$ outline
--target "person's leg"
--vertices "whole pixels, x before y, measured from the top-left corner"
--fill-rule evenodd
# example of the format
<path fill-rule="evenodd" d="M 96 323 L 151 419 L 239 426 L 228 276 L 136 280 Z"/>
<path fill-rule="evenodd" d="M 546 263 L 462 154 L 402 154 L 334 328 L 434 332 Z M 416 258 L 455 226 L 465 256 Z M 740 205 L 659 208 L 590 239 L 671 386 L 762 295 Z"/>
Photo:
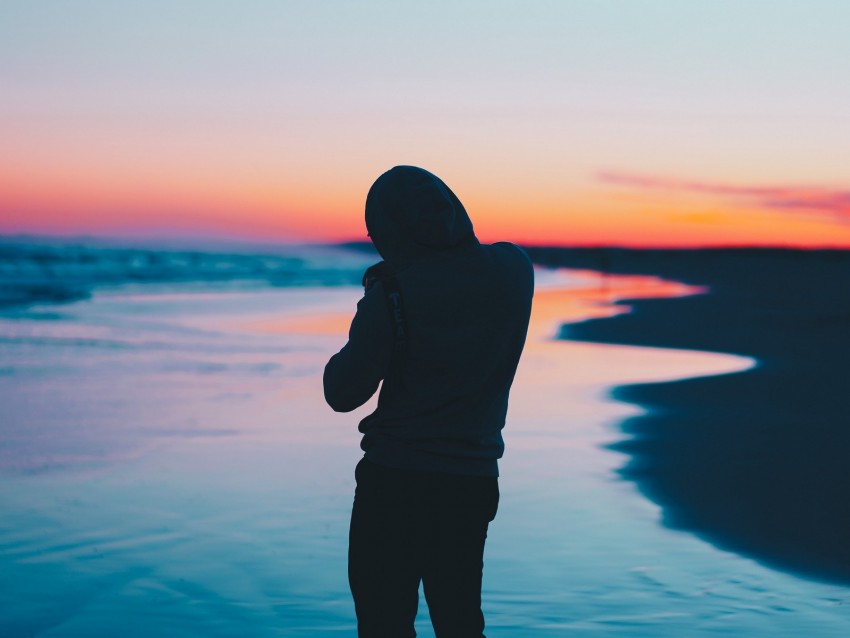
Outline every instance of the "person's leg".
<path fill-rule="evenodd" d="M 349 580 L 358 622 L 358 637 L 363 638 L 413 638 L 416 634 L 413 627 L 418 605 L 419 574 L 416 568 L 412 543 L 414 533 L 410 487 L 406 484 L 403 474 L 361 460 L 356 471 L 357 485 L 351 521 L 349 541 Z"/>
<path fill-rule="evenodd" d="M 433 515 L 424 538 L 426 545 L 426 559 L 423 566 L 423 586 L 436 638 L 483 638 L 484 618 L 481 609 L 481 594 L 484 546 L 489 523 L 495 516 L 499 498 L 497 480 L 477 477 L 453 477 L 432 492 Z"/>

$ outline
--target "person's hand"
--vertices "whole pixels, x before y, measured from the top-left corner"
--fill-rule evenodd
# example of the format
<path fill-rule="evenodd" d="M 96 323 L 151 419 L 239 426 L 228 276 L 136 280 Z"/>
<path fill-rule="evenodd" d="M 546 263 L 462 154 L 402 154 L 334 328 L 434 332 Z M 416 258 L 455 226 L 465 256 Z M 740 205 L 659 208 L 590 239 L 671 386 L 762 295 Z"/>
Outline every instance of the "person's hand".
<path fill-rule="evenodd" d="M 388 269 L 384 261 L 381 261 L 369 267 L 365 272 L 363 276 L 362 283 L 364 287 L 364 292 L 369 291 L 375 283 L 377 281 L 382 277 L 388 275 Z"/>

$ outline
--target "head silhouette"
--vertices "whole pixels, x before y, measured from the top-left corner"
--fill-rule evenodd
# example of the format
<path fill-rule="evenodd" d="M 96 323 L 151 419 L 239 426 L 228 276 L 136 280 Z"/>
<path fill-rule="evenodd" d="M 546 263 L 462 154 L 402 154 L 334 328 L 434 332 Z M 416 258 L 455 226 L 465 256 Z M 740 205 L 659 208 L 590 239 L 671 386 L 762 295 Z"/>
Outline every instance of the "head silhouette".
<path fill-rule="evenodd" d="M 411 166 L 396 166 L 380 176 L 371 187 L 367 196 L 365 213 L 367 230 L 374 245 L 383 258 L 392 265 L 399 265 L 408 261 L 455 249 L 474 241 L 473 226 L 465 209 L 459 199 L 441 179 L 426 170 Z"/>

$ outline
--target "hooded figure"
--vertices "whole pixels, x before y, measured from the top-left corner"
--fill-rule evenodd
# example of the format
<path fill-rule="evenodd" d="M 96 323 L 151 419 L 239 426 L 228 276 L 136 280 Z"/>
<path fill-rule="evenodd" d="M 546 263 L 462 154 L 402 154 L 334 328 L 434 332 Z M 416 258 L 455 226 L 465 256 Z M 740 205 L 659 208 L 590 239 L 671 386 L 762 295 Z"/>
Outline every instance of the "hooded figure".
<path fill-rule="evenodd" d="M 482 636 L 480 601 L 482 558 L 487 526 L 496 513 L 498 462 L 505 448 L 502 437 L 511 386 L 526 337 L 533 289 L 533 271 L 523 250 L 510 243 L 479 244 L 464 205 L 442 180 L 421 168 L 399 165 L 377 178 L 366 199 L 366 225 L 372 242 L 384 261 L 368 269 L 364 282 L 366 290 L 351 325 L 348 342 L 327 364 L 324 375 L 325 398 L 333 410 L 346 412 L 363 405 L 382 385 L 375 411 L 360 422 L 364 457 L 357 469 L 357 486 L 350 538 L 349 572 L 361 636 L 411 636 L 421 578 L 437 635 Z"/>
<path fill-rule="evenodd" d="M 399 266 L 414 260 L 454 249 L 461 245 L 472 245 L 475 241 L 472 224 L 461 202 L 442 180 L 425 170 L 408 166 L 397 166 L 379 177 L 368 192 L 366 203 L 366 226 L 373 244 L 386 262 Z"/>

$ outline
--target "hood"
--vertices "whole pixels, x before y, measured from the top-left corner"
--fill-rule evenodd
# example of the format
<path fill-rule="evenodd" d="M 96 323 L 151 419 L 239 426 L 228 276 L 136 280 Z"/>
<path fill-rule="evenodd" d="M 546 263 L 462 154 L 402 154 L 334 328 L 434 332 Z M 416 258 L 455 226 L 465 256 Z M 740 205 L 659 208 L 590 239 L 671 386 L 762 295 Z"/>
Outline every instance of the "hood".
<path fill-rule="evenodd" d="M 426 170 L 411 166 L 396 166 L 380 176 L 370 188 L 366 201 L 366 226 L 373 244 L 380 254 L 390 265 L 398 267 L 409 261 L 463 248 L 476 242 L 471 221 L 461 202 L 443 181 Z"/>

